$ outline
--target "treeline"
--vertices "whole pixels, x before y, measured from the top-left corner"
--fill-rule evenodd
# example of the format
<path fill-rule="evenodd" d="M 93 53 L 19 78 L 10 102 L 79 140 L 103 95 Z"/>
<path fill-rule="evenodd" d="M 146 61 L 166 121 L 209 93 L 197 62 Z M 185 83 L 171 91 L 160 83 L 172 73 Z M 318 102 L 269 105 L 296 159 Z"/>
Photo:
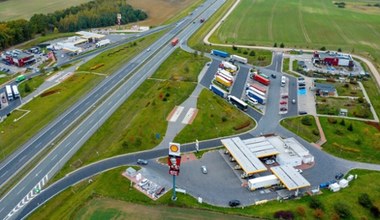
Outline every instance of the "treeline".
<path fill-rule="evenodd" d="M 44 34 L 52 32 L 72 32 L 84 29 L 109 26 L 115 25 L 117 22 L 116 14 L 121 13 L 121 24 L 125 24 L 142 20 L 147 19 L 147 14 L 139 9 L 134 9 L 129 5 L 127 5 L 125 0 L 95 0 L 87 3 L 54 12 L 55 13 L 43 14 L 36 14 L 31 17 L 29 21 L 22 19 L 5 22 L 0 22 L 0 49 L 4 49 L 13 45 L 32 39 L 37 34 Z"/>

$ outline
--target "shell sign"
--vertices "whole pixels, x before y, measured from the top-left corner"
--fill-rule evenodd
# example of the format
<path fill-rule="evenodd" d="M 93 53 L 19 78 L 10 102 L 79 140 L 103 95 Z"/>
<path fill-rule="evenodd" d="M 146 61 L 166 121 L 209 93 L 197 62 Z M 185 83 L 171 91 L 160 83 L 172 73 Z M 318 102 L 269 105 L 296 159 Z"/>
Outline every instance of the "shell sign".
<path fill-rule="evenodd" d="M 180 144 L 178 143 L 169 143 L 169 155 L 174 156 L 180 156 Z"/>

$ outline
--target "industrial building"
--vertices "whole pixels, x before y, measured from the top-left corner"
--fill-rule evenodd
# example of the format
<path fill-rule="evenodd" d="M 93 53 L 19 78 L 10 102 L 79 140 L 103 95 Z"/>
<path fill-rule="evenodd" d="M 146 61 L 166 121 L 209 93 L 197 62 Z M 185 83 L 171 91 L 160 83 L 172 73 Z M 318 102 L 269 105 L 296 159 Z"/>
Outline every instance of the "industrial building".
<path fill-rule="evenodd" d="M 29 64 L 34 63 L 36 60 L 33 54 L 16 49 L 14 50 L 6 51 L 2 53 L 1 54 L 1 58 L 7 62 L 12 65 L 15 65 L 19 67 L 22 67 Z"/>
<path fill-rule="evenodd" d="M 312 63 L 328 65 L 335 66 L 349 67 L 353 67 L 354 65 L 353 59 L 351 55 L 347 54 L 332 52 L 320 53 L 316 51 L 313 53 L 312 62 Z"/>

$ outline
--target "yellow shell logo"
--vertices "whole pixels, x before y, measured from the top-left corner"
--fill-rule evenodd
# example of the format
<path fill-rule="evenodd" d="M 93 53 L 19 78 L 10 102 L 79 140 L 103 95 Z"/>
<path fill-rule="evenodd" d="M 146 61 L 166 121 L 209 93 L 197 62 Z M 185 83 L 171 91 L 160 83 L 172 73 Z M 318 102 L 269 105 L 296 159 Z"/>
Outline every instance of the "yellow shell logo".
<path fill-rule="evenodd" d="M 171 151 L 174 152 L 178 152 L 178 146 L 176 145 L 171 145 L 170 148 Z"/>

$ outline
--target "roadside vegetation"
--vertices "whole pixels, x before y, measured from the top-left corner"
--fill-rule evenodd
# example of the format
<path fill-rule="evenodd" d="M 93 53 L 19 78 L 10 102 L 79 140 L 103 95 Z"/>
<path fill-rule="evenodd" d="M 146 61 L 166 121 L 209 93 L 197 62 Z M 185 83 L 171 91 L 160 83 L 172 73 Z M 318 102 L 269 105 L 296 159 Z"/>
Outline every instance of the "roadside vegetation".
<path fill-rule="evenodd" d="M 307 116 L 302 116 L 290 118 L 286 118 L 281 121 L 280 124 L 287 129 L 288 129 L 294 133 L 298 136 L 302 137 L 305 140 L 311 143 L 316 143 L 320 138 L 320 134 L 317 126 L 314 117 L 310 115 L 305 115 Z"/>
<path fill-rule="evenodd" d="M 339 115 L 340 111 L 340 109 L 347 109 L 348 111 L 348 116 L 351 117 L 356 117 L 360 118 L 373 119 L 373 117 L 372 113 L 370 109 L 370 106 L 363 97 L 357 98 L 359 99 L 354 99 L 339 97 L 318 97 L 317 95 L 316 100 L 316 106 L 317 112 L 318 114 L 329 115 Z"/>
<path fill-rule="evenodd" d="M 131 216 L 135 212 L 128 208 L 131 203 L 145 206 L 147 211 L 153 209 L 149 218 L 157 219 L 154 216 L 162 216 L 169 208 L 175 213 L 182 213 L 193 216 L 197 213 L 201 213 L 208 217 L 212 214 L 206 211 L 220 212 L 226 215 L 226 219 L 237 219 L 236 215 L 272 219 L 276 215 L 286 212 L 298 219 L 339 219 L 345 216 L 349 219 L 369 219 L 374 218 L 374 214 L 378 213 L 380 198 L 380 173 L 375 171 L 353 170 L 349 173 L 358 175 L 358 179 L 351 181 L 349 187 L 336 193 L 324 190 L 322 194 L 311 197 L 305 196 L 297 200 L 290 200 L 281 202 L 275 201 L 260 205 L 234 209 L 228 208 L 216 207 L 206 204 L 200 204 L 191 196 L 178 193 L 178 200 L 174 202 L 170 200 L 172 193 L 168 192 L 158 200 L 154 201 L 150 199 L 131 186 L 130 181 L 121 174 L 127 167 L 121 167 L 93 177 L 91 183 L 84 181 L 67 189 L 50 200 L 44 205 L 33 213 L 28 219 L 82 219 L 88 216 L 107 216 L 106 219 L 116 218 L 118 216 Z M 92 205 L 104 204 L 104 206 L 94 209 Z M 217 218 L 225 219 L 217 216 Z"/>
<path fill-rule="evenodd" d="M 105 78 L 104 76 L 82 72 L 78 72 L 60 84 L 46 91 L 21 108 L 31 112 L 16 122 L 13 121 L 19 118 L 21 113 L 19 112 L 14 114 L 12 113 L 4 122 L 0 123 L 0 145 L 1 151 L 0 155 L 1 161 L 9 155 L 26 141 L 38 132 L 42 128 L 57 117 Z M 155 40 L 161 33 L 145 38 L 143 41 L 139 41 L 136 46 L 125 49 L 121 49 L 123 52 L 113 54 L 107 57 L 107 60 L 116 59 L 123 62 L 112 65 L 104 65 L 102 71 L 107 72 L 111 69 L 117 66 L 118 68 Z M 95 65 L 102 60 L 98 57 L 91 61 L 96 63 L 90 65 Z M 98 56 L 104 56 L 104 54 L 109 54 L 109 51 L 107 51 Z M 26 88 L 23 88 L 26 84 L 21 84 L 21 91 Z M 40 79 L 36 80 L 36 85 L 40 83 Z M 119 49 L 126 47 L 123 44 Z M 28 87 L 34 88 L 31 83 Z M 29 83 L 27 81 L 23 83 Z M 130 45 L 134 43 L 129 43 Z"/>
<path fill-rule="evenodd" d="M 327 141 L 323 146 L 324 150 L 338 157 L 356 161 L 380 164 L 380 148 L 379 143 L 380 131 L 380 127 L 379 123 L 361 121 L 337 118 L 320 117 L 320 122 L 323 128 Z"/>
<path fill-rule="evenodd" d="M 380 118 L 380 98 L 379 100 L 380 94 L 380 90 L 379 86 L 375 83 L 373 78 L 370 79 L 361 81 L 368 95 L 372 105 L 375 110 L 378 117 Z"/>
<path fill-rule="evenodd" d="M 315 82 L 320 83 L 329 84 L 334 86 L 337 91 L 338 95 L 339 96 L 343 96 L 360 97 L 364 97 L 363 93 L 357 81 L 355 80 L 354 79 L 348 82 L 340 82 L 332 78 L 328 78 L 327 80 L 314 80 Z"/>
<path fill-rule="evenodd" d="M 230 104 L 225 100 L 205 89 L 199 95 L 197 104 L 198 112 L 197 116 L 191 125 L 188 125 L 176 136 L 175 141 L 181 143 L 192 142 L 196 140 L 204 140 L 232 135 L 247 131 L 255 127 L 256 123 L 255 121 Z"/>

